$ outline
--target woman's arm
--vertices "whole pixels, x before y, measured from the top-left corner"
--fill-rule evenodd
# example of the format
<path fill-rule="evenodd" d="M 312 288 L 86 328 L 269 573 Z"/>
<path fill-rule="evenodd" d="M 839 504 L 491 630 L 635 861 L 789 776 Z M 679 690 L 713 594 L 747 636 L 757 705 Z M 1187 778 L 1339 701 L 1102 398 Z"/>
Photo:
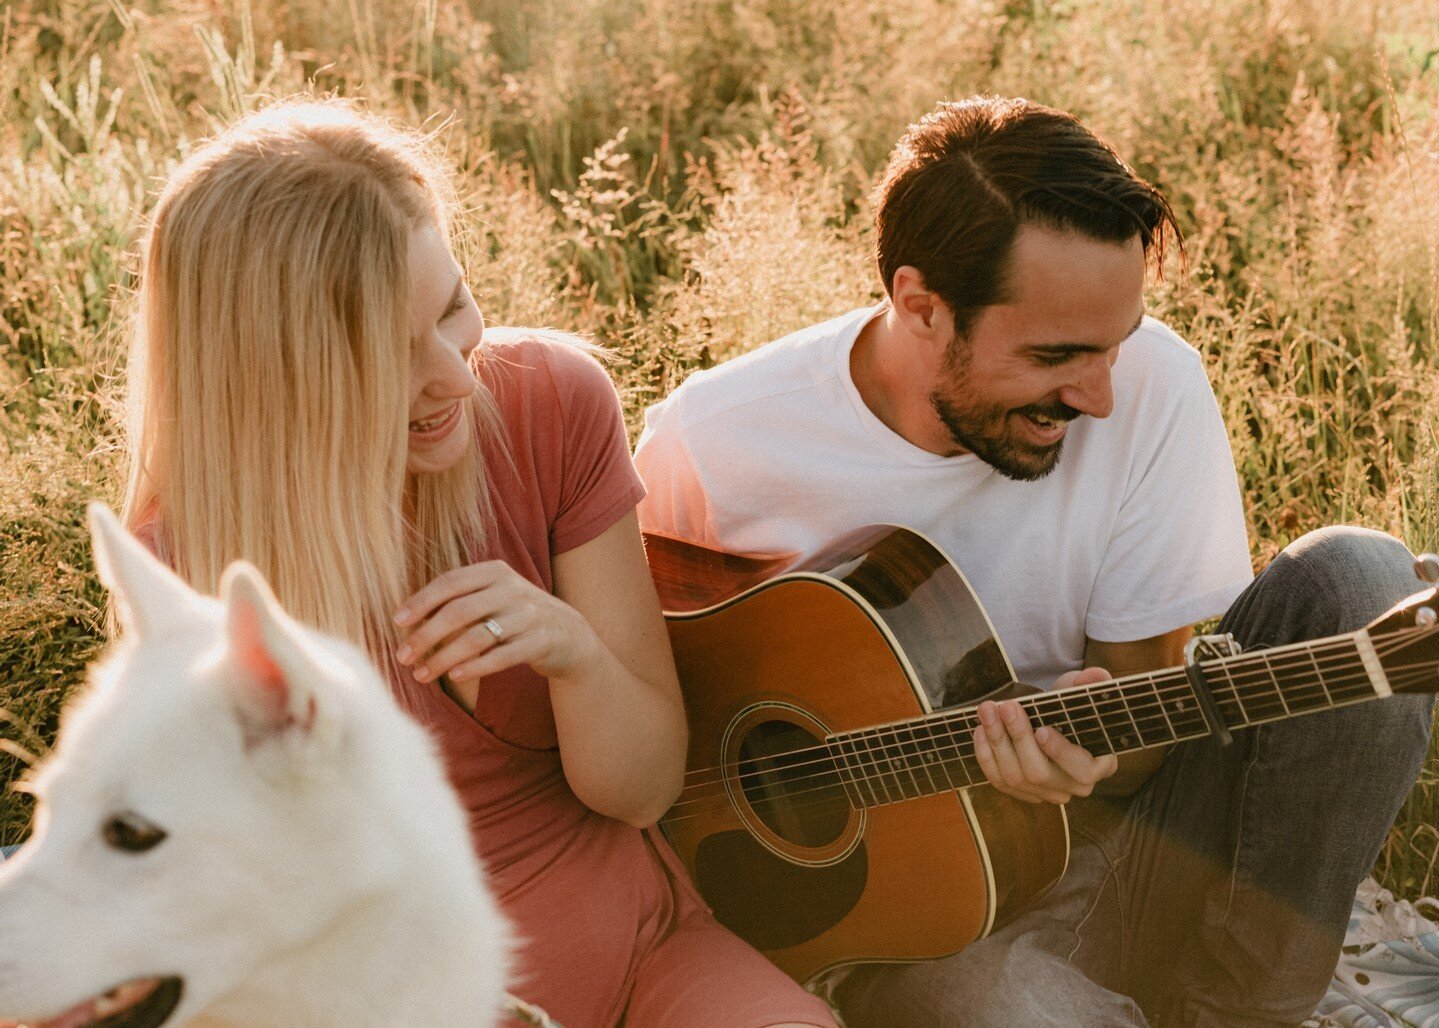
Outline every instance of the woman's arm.
<path fill-rule="evenodd" d="M 487 561 L 442 574 L 410 598 L 395 618 L 401 626 L 415 626 L 396 655 L 424 682 L 447 674 L 452 682 L 465 682 L 524 663 L 549 680 L 562 764 L 570 786 L 582 802 L 598 812 L 641 827 L 654 823 L 675 800 L 681 786 L 687 741 L 684 714 L 669 643 L 645 557 L 636 516 L 632 511 L 597 537 L 553 558 L 555 595 L 543 591 L 500 561 Z"/>
<path fill-rule="evenodd" d="M 654 823 L 673 804 L 681 788 L 687 744 L 685 716 L 668 637 L 647 565 L 636 515 L 632 512 L 598 537 L 554 558 L 555 593 L 583 616 L 601 644 L 595 658 L 576 667 L 571 673 L 551 678 L 550 691 L 564 769 L 572 789 L 590 808 L 641 827 Z"/>

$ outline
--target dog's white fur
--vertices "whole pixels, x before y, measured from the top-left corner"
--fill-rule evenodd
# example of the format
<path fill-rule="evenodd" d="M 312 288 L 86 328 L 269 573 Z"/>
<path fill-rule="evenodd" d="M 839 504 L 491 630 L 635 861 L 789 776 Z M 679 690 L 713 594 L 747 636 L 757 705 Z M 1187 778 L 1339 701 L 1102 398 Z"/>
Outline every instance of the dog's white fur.
<path fill-rule="evenodd" d="M 34 837 L 0 868 L 0 1017 L 42 1020 L 134 977 L 180 975 L 184 998 L 167 1024 L 323 1026 L 492 1025 L 501 1007 L 509 946 L 509 931 L 484 885 L 462 812 L 428 736 L 399 709 L 376 670 L 358 649 L 300 625 L 282 611 L 255 568 L 239 562 L 226 571 L 219 600 L 198 595 L 140 546 L 103 507 L 92 505 L 90 516 L 97 568 L 120 604 L 123 637 L 92 671 L 90 689 L 66 709 L 57 746 L 33 780 L 39 803 Z M 166 839 L 142 853 L 107 845 L 102 826 L 129 811 L 166 831 Z"/>

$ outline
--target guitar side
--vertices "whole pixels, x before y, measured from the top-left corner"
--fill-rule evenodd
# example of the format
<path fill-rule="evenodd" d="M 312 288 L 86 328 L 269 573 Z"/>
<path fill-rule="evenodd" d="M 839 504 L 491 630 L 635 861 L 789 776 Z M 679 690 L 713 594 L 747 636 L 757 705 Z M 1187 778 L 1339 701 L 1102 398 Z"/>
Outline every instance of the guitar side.
<path fill-rule="evenodd" d="M 941 707 L 970 705 L 1012 682 L 1014 674 L 985 614 L 963 578 L 938 549 L 913 532 L 886 526 L 854 534 L 799 568 L 776 575 L 776 561 L 755 562 L 652 536 L 646 543 L 667 616 L 690 723 L 687 790 L 660 824 L 716 917 L 802 983 L 833 967 L 856 961 L 928 959 L 954 952 L 987 932 L 1061 876 L 1067 857 L 1067 830 L 1062 807 L 1019 803 L 987 787 L 936 794 L 875 807 L 849 802 L 844 774 L 823 759 L 825 735 L 911 718 Z M 801 762 L 772 755 L 807 751 Z"/>

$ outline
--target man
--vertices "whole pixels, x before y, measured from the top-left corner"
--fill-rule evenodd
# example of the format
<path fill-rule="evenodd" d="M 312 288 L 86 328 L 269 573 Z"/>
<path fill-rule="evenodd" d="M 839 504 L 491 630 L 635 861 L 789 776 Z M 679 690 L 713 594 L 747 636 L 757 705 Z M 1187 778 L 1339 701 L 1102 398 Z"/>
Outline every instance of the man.
<path fill-rule="evenodd" d="M 1297 542 L 1252 583 L 1240 496 L 1226 435 L 1199 354 L 1143 310 L 1145 266 L 1178 233 L 1168 203 L 1072 116 L 1023 100 L 977 99 L 943 104 L 902 138 L 876 191 L 877 262 L 887 301 L 802 331 L 692 379 L 651 411 L 635 457 L 650 493 L 639 509 L 645 530 L 743 554 L 809 554 L 851 529 L 880 522 L 907 525 L 934 539 L 970 578 L 1024 682 L 1048 688 L 1177 665 L 1195 622 L 1229 611 L 1221 627 L 1250 649 L 1356 629 L 1418 587 L 1409 554 L 1394 538 L 1358 529 L 1327 529 Z M 1049 728 L 1033 730 L 1015 703 L 981 705 L 975 752 L 992 786 L 1024 800 L 1070 804 L 1073 854 L 1063 881 L 1011 923 L 948 959 L 857 969 L 837 987 L 847 1025 L 1269 1025 L 1298 1023 L 1313 1009 L 1333 970 L 1353 894 L 1415 778 L 1427 744 L 1430 702 L 1404 696 L 1238 732 L 1229 748 L 1204 739 L 1121 759 L 1093 756 Z"/>

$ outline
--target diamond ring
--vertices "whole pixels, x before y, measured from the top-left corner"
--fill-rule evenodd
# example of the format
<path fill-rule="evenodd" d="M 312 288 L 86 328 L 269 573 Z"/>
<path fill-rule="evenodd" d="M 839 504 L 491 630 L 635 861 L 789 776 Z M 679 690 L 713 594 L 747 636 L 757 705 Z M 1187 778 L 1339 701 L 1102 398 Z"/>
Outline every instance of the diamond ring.
<path fill-rule="evenodd" d="M 480 623 L 492 636 L 496 644 L 500 643 L 504 639 L 505 633 L 499 623 L 494 618 L 486 618 Z"/>

